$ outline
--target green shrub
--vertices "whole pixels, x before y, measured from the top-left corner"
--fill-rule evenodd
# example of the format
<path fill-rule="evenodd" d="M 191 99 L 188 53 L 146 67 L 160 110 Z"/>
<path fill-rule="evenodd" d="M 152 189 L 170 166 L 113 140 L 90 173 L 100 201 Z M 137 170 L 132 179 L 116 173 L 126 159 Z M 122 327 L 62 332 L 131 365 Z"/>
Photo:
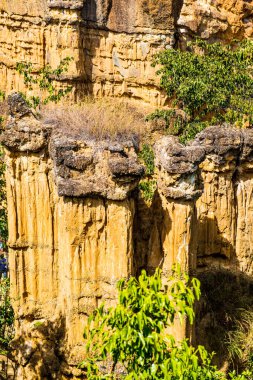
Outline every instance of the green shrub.
<path fill-rule="evenodd" d="M 180 122 L 183 121 L 183 126 L 180 127 L 181 140 L 184 142 L 190 139 L 199 131 L 208 125 L 221 124 L 225 123 L 235 125 L 239 127 L 249 127 L 253 122 L 253 42 L 248 40 L 241 42 L 236 42 L 234 46 L 224 45 L 218 43 L 210 44 L 200 40 L 189 44 L 187 51 L 183 51 L 171 49 L 160 53 L 155 58 L 154 65 L 158 64 L 162 67 L 157 71 L 161 78 L 161 86 L 166 92 L 174 108 L 183 110 L 187 116 L 184 120 L 181 118 Z M 173 116 L 168 114 L 164 118 L 168 124 Z M 156 112 L 153 117 L 164 117 L 165 116 Z M 177 117 L 175 123 L 179 122 Z"/>
<path fill-rule="evenodd" d="M 157 183 L 155 180 L 151 180 L 147 179 L 145 180 L 141 180 L 139 184 L 139 188 L 142 194 L 145 201 L 150 202 L 152 201 L 153 197 L 157 187 Z"/>
<path fill-rule="evenodd" d="M 107 379 L 145 379 L 149 380 L 156 379 L 186 380 L 209 379 L 221 379 L 222 375 L 211 364 L 212 355 L 208 354 L 204 347 L 200 346 L 196 349 L 189 345 L 186 339 L 178 344 L 173 337 L 166 333 L 166 329 L 175 321 L 176 315 L 182 320 L 187 317 L 192 324 L 194 317 L 193 306 L 195 299 L 200 297 L 200 283 L 195 279 L 191 279 L 186 275 L 182 276 L 179 271 L 170 277 L 167 286 L 162 285 L 161 270 L 156 270 L 155 274 L 149 277 L 144 270 L 138 279 L 132 277 L 129 281 L 121 280 L 118 284 L 119 297 L 118 305 L 107 310 L 103 305 L 90 316 L 89 323 L 84 335 L 87 343 L 87 359 L 81 363 L 81 367 L 86 368 L 88 379 L 92 380 Z M 119 365 L 123 366 L 121 370 L 117 369 Z M 110 369 L 106 368 L 106 362 L 108 368 L 108 361 Z"/>
<path fill-rule="evenodd" d="M 44 100 L 41 100 L 41 96 L 32 96 L 28 99 L 23 93 L 23 95 L 30 106 L 36 109 L 41 103 L 46 104 L 50 102 L 54 102 L 57 103 L 72 90 L 72 86 L 68 86 L 65 88 L 60 88 L 58 89 L 55 85 L 55 80 L 60 78 L 62 74 L 67 72 L 69 67 L 69 63 L 74 59 L 71 57 L 67 57 L 61 61 L 55 70 L 49 65 L 47 65 L 41 69 L 36 73 L 34 68 L 31 63 L 26 63 L 18 62 L 16 66 L 16 70 L 23 76 L 24 83 L 30 91 L 34 90 L 35 84 L 42 91 L 45 96 Z"/>
<path fill-rule="evenodd" d="M 176 267 L 166 285 L 162 285 L 161 272 L 158 268 L 153 276 L 148 276 L 144 270 L 137 280 L 134 276 L 128 280 L 121 280 L 118 284 L 118 304 L 114 307 L 107 309 L 103 305 L 94 311 L 89 320 L 84 336 L 86 340 L 87 358 L 80 364 L 80 368 L 86 368 L 88 380 L 120 379 L 131 380 L 206 380 L 225 379 L 225 375 L 220 372 L 211 363 L 212 357 L 203 346 L 193 347 L 185 340 L 178 342 L 172 336 L 167 333 L 167 328 L 173 324 L 176 318 L 183 320 L 187 318 L 189 322 L 193 324 L 194 316 L 193 308 L 195 300 L 200 298 L 200 282 L 194 278 L 190 279 L 188 275 L 180 273 L 180 267 Z M 247 371 L 238 376 L 235 372 L 228 374 L 228 379 L 239 380 L 252 380 L 252 372 Z"/>

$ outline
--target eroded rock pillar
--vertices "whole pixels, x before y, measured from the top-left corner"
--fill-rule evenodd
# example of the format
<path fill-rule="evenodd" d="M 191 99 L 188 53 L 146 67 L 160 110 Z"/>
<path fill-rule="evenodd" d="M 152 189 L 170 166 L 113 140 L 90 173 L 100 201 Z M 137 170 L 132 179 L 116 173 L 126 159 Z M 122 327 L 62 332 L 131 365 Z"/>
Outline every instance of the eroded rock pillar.
<path fill-rule="evenodd" d="M 62 133 L 43 125 L 33 115 L 19 95 L 15 95 L 10 100 L 11 118 L 2 140 L 6 148 L 8 210 L 10 235 L 9 239 L 11 291 L 16 318 L 16 334 L 13 345 L 18 366 L 18 379 L 61 378 L 78 375 L 79 371 L 75 366 L 84 358 L 83 331 L 88 314 L 103 302 L 109 305 L 116 301 L 116 282 L 123 277 L 127 278 L 133 274 L 133 221 L 135 213 L 135 203 L 131 195 L 144 171 L 138 161 L 132 141 L 126 143 L 89 140 L 85 141 L 77 135 L 62 137 Z"/>

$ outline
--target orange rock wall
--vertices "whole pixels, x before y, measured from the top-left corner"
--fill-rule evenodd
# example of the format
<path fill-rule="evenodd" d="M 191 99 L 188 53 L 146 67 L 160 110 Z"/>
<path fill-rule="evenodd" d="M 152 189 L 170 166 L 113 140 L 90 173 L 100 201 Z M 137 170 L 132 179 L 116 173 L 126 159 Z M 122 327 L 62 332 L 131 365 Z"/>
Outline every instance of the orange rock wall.
<path fill-rule="evenodd" d="M 196 2 L 191 0 L 165 1 L 132 0 L 126 4 L 124 0 L 85 0 L 11 1 L 0 0 L 0 90 L 9 92 L 13 90 L 25 90 L 22 80 L 15 70 L 16 62 L 31 62 L 36 69 L 48 64 L 55 68 L 60 60 L 68 56 L 74 57 L 67 76 L 63 78 L 63 85 L 73 84 L 72 97 L 77 100 L 88 94 L 92 94 L 98 97 L 105 96 L 129 97 L 157 105 L 164 104 L 165 98 L 159 89 L 159 81 L 151 64 L 153 55 L 161 49 L 172 46 L 196 35 L 212 40 L 218 39 L 226 41 L 236 38 L 252 38 L 252 6 L 250 2 L 241 0 L 211 1 L 202 1 Z"/>

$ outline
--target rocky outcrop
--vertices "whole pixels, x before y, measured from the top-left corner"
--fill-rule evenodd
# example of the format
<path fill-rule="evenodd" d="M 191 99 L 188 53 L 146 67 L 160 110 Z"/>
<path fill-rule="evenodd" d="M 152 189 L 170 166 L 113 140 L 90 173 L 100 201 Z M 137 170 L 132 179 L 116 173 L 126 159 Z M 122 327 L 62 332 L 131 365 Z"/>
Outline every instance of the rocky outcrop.
<path fill-rule="evenodd" d="M 253 32 L 253 6 L 251 2 L 246 0 L 202 0 L 198 1 L 190 0 L 184 0 L 179 19 L 178 20 L 178 27 L 182 35 L 189 36 L 197 35 L 205 39 L 219 39 L 223 41 L 231 41 L 232 38 L 240 39 L 247 38 L 252 38 Z"/>
<path fill-rule="evenodd" d="M 28 112 L 17 94 L 11 101 L 12 117 L 2 140 L 7 149 L 6 164 L 9 222 L 10 229 L 9 246 L 10 275 L 12 279 L 12 294 L 17 320 L 17 336 L 14 342 L 20 362 L 18 379 L 41 379 L 48 376 L 59 379 L 70 373 L 64 366 L 67 360 L 70 366 L 78 363 L 82 357 L 80 344 L 82 340 L 82 330 L 87 317 L 91 310 L 105 300 L 109 303 L 115 299 L 115 286 L 118 279 L 129 276 L 133 271 L 133 221 L 135 213 L 134 201 L 131 194 L 143 172 L 143 167 L 138 163 L 134 147 L 131 142 L 110 144 L 106 141 L 100 145 L 90 141 L 69 140 L 59 136 L 53 129 L 43 125 Z M 22 112 L 17 111 L 16 103 L 22 105 Z M 74 366 L 74 373 L 78 372 Z"/>
<path fill-rule="evenodd" d="M 151 66 L 154 54 L 164 48 L 173 46 L 197 35 L 210 40 L 222 40 L 227 41 L 237 38 L 252 38 L 252 4 L 245 0 L 208 1 L 176 0 L 128 0 L 127 7 L 125 0 L 43 0 L 9 1 L 2 0 L 0 4 L 0 66 L 1 90 L 8 91 L 13 90 L 25 90 L 23 82 L 15 68 L 17 62 L 30 62 L 35 66 L 35 70 L 48 64 L 54 67 L 67 55 L 74 58 L 70 66 L 68 75 L 61 78 L 61 85 L 67 86 L 71 84 L 73 88 L 72 96 L 76 101 L 89 93 L 99 97 L 106 96 L 129 97 L 157 105 L 164 104 L 166 98 L 159 88 L 159 79 L 156 75 L 156 69 Z"/>
<path fill-rule="evenodd" d="M 175 262 L 179 262 L 183 269 L 202 271 L 206 269 L 228 270 L 236 275 L 253 275 L 252 242 L 253 231 L 252 212 L 253 164 L 253 132 L 249 129 L 241 130 L 219 126 L 208 128 L 198 135 L 195 140 L 186 146 L 181 145 L 175 137 L 162 137 L 154 146 L 157 181 L 158 187 L 151 206 L 146 205 L 138 191 L 138 183 L 144 172 L 143 166 L 138 162 L 136 142 L 130 140 L 98 141 L 69 133 L 65 137 L 52 125 L 42 123 L 29 109 L 19 95 L 15 95 L 9 100 L 11 116 L 2 140 L 6 150 L 6 174 L 8 203 L 11 292 L 17 319 L 16 324 L 16 336 L 13 342 L 18 369 L 18 379 L 40 379 L 49 377 L 58 379 L 75 378 L 82 374 L 75 368 L 84 356 L 82 332 L 88 316 L 93 309 L 105 301 L 107 305 L 113 304 L 116 296 L 115 285 L 118 279 L 136 274 L 143 267 L 151 271 L 160 266 L 166 276 Z M 187 326 L 176 326 L 173 333 L 180 339 L 187 334 Z"/>
<path fill-rule="evenodd" d="M 165 137 L 156 143 L 155 147 L 156 157 L 156 165 L 158 169 L 158 189 L 161 194 L 175 203 L 190 205 L 185 201 L 192 202 L 192 211 L 194 215 L 191 219 L 193 235 L 190 240 L 189 251 L 191 255 L 196 257 L 198 266 L 216 266 L 241 271 L 252 276 L 253 268 L 253 262 L 251 238 L 252 234 L 251 225 L 251 200 L 253 145 L 253 131 L 249 129 L 240 130 L 221 126 L 207 128 L 186 146 L 182 146 L 175 137 Z"/>
<path fill-rule="evenodd" d="M 175 19 L 171 1 L 161 1 L 156 5 L 152 2 L 141 0 L 131 0 L 126 7 L 125 1 L 108 0 L 68 1 L 43 0 L 39 2 L 31 0 L 17 2 L 1 2 L 0 7 L 1 17 L 0 26 L 0 76 L 3 90 L 25 90 L 22 79 L 15 70 L 16 63 L 22 61 L 32 62 L 37 69 L 48 63 L 54 67 L 66 56 L 72 56 L 74 60 L 70 66 L 68 75 L 61 79 L 63 85 L 73 84 L 73 99 L 80 99 L 88 93 L 98 96 L 119 96 L 132 97 L 156 104 L 162 104 L 165 98 L 158 89 L 159 81 L 155 74 L 155 69 L 151 67 L 152 56 L 160 49 L 171 44 Z"/>

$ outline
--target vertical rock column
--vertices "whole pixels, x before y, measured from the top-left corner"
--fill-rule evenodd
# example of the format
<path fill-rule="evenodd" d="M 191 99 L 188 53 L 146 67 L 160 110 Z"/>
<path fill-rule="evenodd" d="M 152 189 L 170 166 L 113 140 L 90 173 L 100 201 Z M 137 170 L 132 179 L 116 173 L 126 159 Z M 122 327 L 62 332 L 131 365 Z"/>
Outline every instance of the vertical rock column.
<path fill-rule="evenodd" d="M 199 178 L 198 165 L 204 157 L 205 152 L 202 147 L 194 148 L 189 146 L 185 147 L 179 143 L 177 138 L 170 136 L 161 139 L 155 144 L 156 166 L 158 173 L 158 199 L 163 217 L 159 227 L 162 251 L 162 267 L 165 272 L 169 271 L 174 263 L 180 263 L 182 269 L 187 271 L 196 267 L 195 248 L 193 244 L 193 228 L 196 216 L 195 209 L 195 200 L 201 195 L 202 191 L 199 182 Z M 154 253 L 152 252 L 150 258 L 150 262 L 156 261 L 156 267 L 158 263 Z"/>
<path fill-rule="evenodd" d="M 148 261 L 148 266 L 153 268 L 160 266 L 163 272 L 165 281 L 174 263 L 180 264 L 182 271 L 188 272 L 196 267 L 196 247 L 194 244 L 194 227 L 196 218 L 195 205 L 195 201 L 201 194 L 198 177 L 199 177 L 198 166 L 204 155 L 204 151 L 202 147 L 197 148 L 185 147 L 179 143 L 177 138 L 171 136 L 160 139 L 155 145 L 156 164 L 158 179 L 158 190 L 155 202 L 160 210 L 159 214 L 159 220 L 155 224 L 155 232 L 151 236 L 152 241 L 150 243 L 151 249 Z M 186 321 L 182 323 L 177 319 L 171 329 L 172 334 L 179 340 L 184 339 L 189 333 Z M 160 251 L 151 246 L 158 239 L 154 239 L 155 234 L 159 235 L 160 243 Z"/>
<path fill-rule="evenodd" d="M 235 247 L 236 241 L 237 211 L 236 201 L 237 171 L 240 170 L 240 153 L 243 143 L 241 132 L 237 129 L 229 129 L 217 127 L 213 127 L 206 130 L 196 138 L 193 144 L 195 146 L 204 145 L 206 153 L 204 161 L 200 164 L 201 175 L 200 175 L 203 186 L 203 193 L 196 203 L 197 215 L 197 223 L 195 227 L 196 234 L 197 252 L 199 266 L 212 266 L 230 268 L 236 263 L 236 251 Z"/>
<path fill-rule="evenodd" d="M 235 247 L 237 263 L 241 271 L 247 273 L 251 278 L 253 274 L 253 130 L 244 130 L 242 133 L 243 147 L 241 150 L 240 161 L 240 165 L 237 176 L 236 199 L 237 222 L 236 227 L 236 240 Z"/>
<path fill-rule="evenodd" d="M 8 209 L 10 234 L 9 238 L 11 285 L 11 293 L 17 318 L 16 327 L 16 334 L 13 344 L 16 351 L 16 359 L 19 366 L 18 373 L 19 379 L 40 379 L 49 376 L 59 379 L 69 375 L 77 374 L 75 366 L 83 359 L 83 343 L 82 334 L 87 315 L 104 300 L 109 304 L 115 301 L 116 294 L 115 285 L 120 278 L 130 276 L 133 271 L 133 247 L 132 230 L 135 207 L 131 194 L 143 173 L 143 167 L 138 164 L 134 147 L 131 141 L 110 143 L 108 141 L 82 140 L 79 135 L 63 137 L 61 132 L 44 126 L 35 118 L 18 95 L 14 95 L 10 100 L 12 118 L 2 139 L 6 148 Z"/>

